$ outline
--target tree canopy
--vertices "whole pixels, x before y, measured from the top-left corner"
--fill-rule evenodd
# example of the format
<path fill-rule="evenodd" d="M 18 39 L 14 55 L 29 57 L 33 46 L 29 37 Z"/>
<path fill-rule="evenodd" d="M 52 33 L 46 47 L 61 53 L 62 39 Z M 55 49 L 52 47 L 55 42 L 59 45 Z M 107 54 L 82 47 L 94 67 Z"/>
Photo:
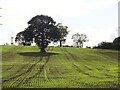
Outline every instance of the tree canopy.
<path fill-rule="evenodd" d="M 62 23 L 59 23 L 56 25 L 60 32 L 61 36 L 59 41 L 60 43 L 60 48 L 64 42 L 65 44 L 66 39 L 65 38 L 69 32 L 70 31 L 67 31 L 68 26 L 67 28 L 67 26 L 63 26 Z"/>
<path fill-rule="evenodd" d="M 16 42 L 20 42 L 21 44 L 21 42 L 26 44 L 27 43 L 32 44 L 30 43 L 35 42 L 37 46 L 38 46 L 41 51 L 42 52 L 46 52 L 45 49 L 48 45 L 48 44 L 52 42 L 56 42 L 60 40 L 66 36 L 62 34 L 60 30 L 60 27 L 59 29 L 57 24 L 56 26 L 56 22 L 50 17 L 46 15 L 38 15 L 34 17 L 29 21 L 28 22 L 28 26 L 24 31 L 20 32 L 16 35 L 16 39 L 15 37 Z"/>

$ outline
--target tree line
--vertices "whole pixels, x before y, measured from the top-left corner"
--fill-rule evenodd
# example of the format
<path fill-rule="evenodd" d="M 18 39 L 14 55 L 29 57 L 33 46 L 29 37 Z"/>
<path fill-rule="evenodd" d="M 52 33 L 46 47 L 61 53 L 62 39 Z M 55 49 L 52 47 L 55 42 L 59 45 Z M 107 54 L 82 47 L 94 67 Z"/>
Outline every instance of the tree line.
<path fill-rule="evenodd" d="M 99 46 L 95 46 L 92 48 L 105 49 L 109 49 L 120 50 L 120 36 L 116 38 L 112 41 L 114 42 L 102 42 L 97 45 Z"/>
<path fill-rule="evenodd" d="M 37 15 L 27 22 L 28 26 L 29 27 L 25 28 L 26 29 L 22 31 L 18 33 L 17 34 L 15 40 L 19 45 L 30 46 L 33 42 L 36 43 L 36 44 L 39 48 L 41 52 L 46 52 L 45 48 L 47 48 L 47 47 L 51 42 L 55 43 L 59 43 L 60 48 L 64 42 L 65 44 L 66 39 L 65 38 L 68 34 L 69 33 L 68 28 L 68 26 L 61 25 L 63 24 L 61 23 L 56 23 L 50 16 L 44 15 Z M 83 43 L 89 41 L 87 36 L 86 34 L 82 34 L 76 33 L 77 34 L 73 34 L 71 39 L 73 39 L 73 41 L 76 47 L 81 48 L 83 47 Z M 117 42 L 120 41 L 120 37 L 118 38 L 117 38 L 112 42 L 114 43 L 103 42 L 92 48 L 110 49 L 119 49 L 120 45 L 120 43 Z"/>
<path fill-rule="evenodd" d="M 63 26 L 62 23 L 57 23 L 56 25 L 56 23 L 50 16 L 44 15 L 38 15 L 34 17 L 29 21 L 26 23 L 28 23 L 28 27 L 24 29 L 26 30 L 19 32 L 16 36 L 15 41 L 18 42 L 19 45 L 30 46 L 34 41 L 39 48 L 41 52 L 46 52 L 45 47 L 46 49 L 48 45 L 52 42 L 55 42 L 53 43 L 57 42 L 58 43 L 59 41 L 60 45 L 60 48 L 64 42 L 65 44 L 66 39 L 65 38 L 69 32 L 68 29 L 68 27 L 67 26 Z M 74 34 L 72 37 L 73 41 L 76 43 L 77 47 L 83 47 L 83 42 L 85 42 L 87 38 L 87 35 L 86 34 L 82 34 L 76 33 L 78 34 Z"/>

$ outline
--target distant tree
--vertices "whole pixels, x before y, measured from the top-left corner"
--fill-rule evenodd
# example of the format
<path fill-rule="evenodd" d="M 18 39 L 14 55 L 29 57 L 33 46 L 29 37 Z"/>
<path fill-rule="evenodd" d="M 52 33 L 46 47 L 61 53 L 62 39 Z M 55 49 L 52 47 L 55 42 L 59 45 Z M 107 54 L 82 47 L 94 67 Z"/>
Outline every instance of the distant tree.
<path fill-rule="evenodd" d="M 104 49 L 112 49 L 112 42 L 103 42 L 99 43 L 97 48 Z"/>
<path fill-rule="evenodd" d="M 92 48 L 90 46 L 86 46 L 86 48 Z"/>
<path fill-rule="evenodd" d="M 73 42 L 75 42 L 77 46 L 77 47 L 81 47 L 82 49 L 83 45 L 83 41 L 84 42 L 88 41 L 87 35 L 85 34 L 81 34 L 77 33 L 72 36 Z"/>
<path fill-rule="evenodd" d="M 97 45 L 99 46 L 95 46 L 92 48 L 105 49 L 111 49 L 120 50 L 120 37 L 118 37 L 114 39 L 113 42 L 102 42 Z"/>
<path fill-rule="evenodd" d="M 60 43 L 60 48 L 64 42 L 65 44 L 66 39 L 65 38 L 67 35 L 69 31 L 67 31 L 67 28 L 69 27 L 65 26 L 64 26 L 60 23 L 59 23 L 56 25 L 60 32 L 61 36 L 59 41 Z"/>
<path fill-rule="evenodd" d="M 8 44 L 7 41 L 5 45 L 9 45 L 9 42 Z"/>
<path fill-rule="evenodd" d="M 34 41 L 41 51 L 42 52 L 46 52 L 45 48 L 49 45 L 48 44 L 52 42 L 52 41 L 55 42 L 59 41 L 61 37 L 61 34 L 59 30 L 55 24 L 56 22 L 50 17 L 46 15 L 38 15 L 34 17 L 28 22 L 28 26 L 27 29 L 26 29 L 22 32 L 18 33 L 16 37 L 16 41 L 30 42 L 28 43 L 30 43 Z"/>
<path fill-rule="evenodd" d="M 116 38 L 113 40 L 113 43 L 114 49 L 120 50 L 120 36 Z"/>

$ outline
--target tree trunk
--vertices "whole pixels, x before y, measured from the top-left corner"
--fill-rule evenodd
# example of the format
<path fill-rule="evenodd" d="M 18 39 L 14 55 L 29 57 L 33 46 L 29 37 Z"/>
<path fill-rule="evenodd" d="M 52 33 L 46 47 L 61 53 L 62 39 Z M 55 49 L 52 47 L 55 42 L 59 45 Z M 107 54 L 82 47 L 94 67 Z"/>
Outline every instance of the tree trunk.
<path fill-rule="evenodd" d="M 82 41 L 81 46 L 83 49 L 83 43 Z"/>
<path fill-rule="evenodd" d="M 45 48 L 41 47 L 41 51 L 39 52 L 43 53 L 46 52 Z"/>
<path fill-rule="evenodd" d="M 62 47 L 62 41 L 60 39 L 60 47 Z"/>
<path fill-rule="evenodd" d="M 41 36 L 42 42 L 41 40 L 41 45 L 40 50 L 41 48 L 41 53 L 47 52 L 45 50 L 45 44 L 44 46 L 45 42 L 44 30 L 42 30 L 42 35 Z"/>
<path fill-rule="evenodd" d="M 78 49 L 79 47 L 78 43 L 79 44 L 80 43 L 76 42 L 77 46 Z"/>

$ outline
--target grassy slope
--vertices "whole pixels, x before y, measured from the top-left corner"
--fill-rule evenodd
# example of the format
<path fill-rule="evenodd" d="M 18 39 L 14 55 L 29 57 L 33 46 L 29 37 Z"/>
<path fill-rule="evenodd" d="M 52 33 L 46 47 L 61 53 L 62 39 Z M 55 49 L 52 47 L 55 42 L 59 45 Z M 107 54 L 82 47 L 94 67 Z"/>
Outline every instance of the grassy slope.
<path fill-rule="evenodd" d="M 27 46 L 29 47 L 19 46 L 4 46 L 2 47 L 3 53 L 2 52 L 3 57 L 2 61 L 3 67 L 3 72 L 2 70 L 3 78 L 3 87 L 19 87 L 23 88 L 30 87 L 28 88 L 35 87 L 42 88 L 49 87 L 47 88 L 53 87 L 68 88 L 66 87 L 73 88 L 91 88 L 98 87 L 96 88 L 105 87 L 103 88 L 109 87 L 107 88 L 112 87 L 112 88 L 117 87 L 118 81 L 118 57 L 117 55 L 118 51 L 108 50 L 87 49 L 69 48 L 61 47 L 63 48 L 55 47 L 49 47 L 47 48 L 48 52 L 47 54 L 41 55 L 39 52 L 38 48 L 34 46 L 33 47 Z"/>

